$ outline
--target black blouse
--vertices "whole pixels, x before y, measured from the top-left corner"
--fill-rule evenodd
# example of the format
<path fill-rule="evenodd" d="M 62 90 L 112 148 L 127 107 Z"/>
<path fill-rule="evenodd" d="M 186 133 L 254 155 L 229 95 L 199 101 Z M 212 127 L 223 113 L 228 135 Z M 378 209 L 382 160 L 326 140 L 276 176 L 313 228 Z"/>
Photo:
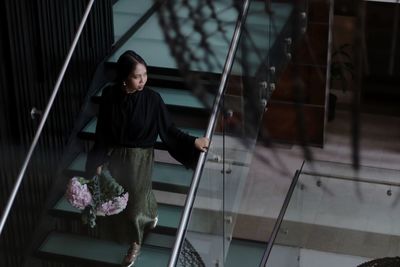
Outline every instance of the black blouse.
<path fill-rule="evenodd" d="M 187 167 L 192 167 L 198 158 L 199 152 L 194 146 L 194 142 L 196 138 L 181 131 L 174 125 L 164 102 L 159 94 L 147 87 L 142 90 L 130 94 L 126 93 L 118 86 L 114 85 L 104 89 L 102 95 L 99 110 L 95 138 L 95 144 L 89 155 L 86 171 L 92 172 L 99 166 L 107 161 L 107 154 L 110 149 L 114 147 L 134 147 L 148 148 L 154 146 L 159 135 L 171 155 Z"/>

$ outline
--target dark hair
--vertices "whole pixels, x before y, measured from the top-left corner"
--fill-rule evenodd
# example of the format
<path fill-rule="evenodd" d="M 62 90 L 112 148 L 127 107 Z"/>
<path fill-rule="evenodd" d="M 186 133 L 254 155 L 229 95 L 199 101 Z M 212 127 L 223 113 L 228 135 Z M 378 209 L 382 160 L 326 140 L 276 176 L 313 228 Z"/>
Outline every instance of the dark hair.
<path fill-rule="evenodd" d="M 138 64 L 143 64 L 147 69 L 147 65 L 143 58 L 133 51 L 131 50 L 127 50 L 120 56 L 117 62 L 117 76 L 116 78 L 118 82 L 122 82 L 123 81 L 128 77 L 132 70 L 134 70 Z"/>

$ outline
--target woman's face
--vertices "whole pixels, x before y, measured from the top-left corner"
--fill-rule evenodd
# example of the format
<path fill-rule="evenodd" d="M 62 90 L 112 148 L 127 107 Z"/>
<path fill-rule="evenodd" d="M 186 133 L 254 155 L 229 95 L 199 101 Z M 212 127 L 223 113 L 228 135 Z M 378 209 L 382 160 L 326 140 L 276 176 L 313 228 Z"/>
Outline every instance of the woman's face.
<path fill-rule="evenodd" d="M 145 65 L 139 63 L 136 66 L 129 75 L 126 80 L 126 87 L 129 92 L 139 91 L 143 90 L 144 87 L 147 81 L 147 70 Z"/>

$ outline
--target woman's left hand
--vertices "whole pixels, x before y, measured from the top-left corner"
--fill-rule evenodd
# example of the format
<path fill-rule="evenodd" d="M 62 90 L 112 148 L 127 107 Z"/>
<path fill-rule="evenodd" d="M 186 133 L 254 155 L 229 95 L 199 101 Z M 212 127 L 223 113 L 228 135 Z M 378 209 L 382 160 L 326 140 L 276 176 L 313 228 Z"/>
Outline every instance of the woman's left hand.
<path fill-rule="evenodd" d="M 209 140 L 209 139 L 205 137 L 200 137 L 202 138 L 196 138 L 195 141 L 195 147 L 199 150 L 203 152 L 206 152 L 209 146 L 210 141 Z"/>

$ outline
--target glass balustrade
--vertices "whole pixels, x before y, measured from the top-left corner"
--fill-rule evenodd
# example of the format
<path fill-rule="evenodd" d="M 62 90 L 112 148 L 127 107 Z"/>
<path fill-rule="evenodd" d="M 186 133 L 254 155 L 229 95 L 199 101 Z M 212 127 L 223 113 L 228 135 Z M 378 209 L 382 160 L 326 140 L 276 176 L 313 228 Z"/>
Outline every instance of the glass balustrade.
<path fill-rule="evenodd" d="M 355 170 L 352 165 L 321 161 L 307 162 L 300 174 L 294 190 L 290 197 L 290 201 L 271 252 L 267 266 L 271 267 L 279 265 L 272 259 L 282 257 L 291 258 L 297 265 L 280 264 L 279 266 L 357 266 L 370 260 L 397 256 L 399 252 L 398 247 L 400 228 L 397 223 L 399 204 L 398 198 L 400 190 L 398 179 L 400 172 L 397 170 L 360 166 L 359 170 Z"/>
<path fill-rule="evenodd" d="M 234 234 L 238 214 L 242 212 L 245 190 L 249 183 L 249 171 L 265 107 L 272 94 L 278 73 L 290 59 L 288 55 L 290 49 L 285 42 L 293 36 L 293 22 L 296 12 L 293 4 L 276 2 L 267 3 L 256 1 L 250 1 L 248 12 L 243 24 L 242 33 L 235 52 L 232 67 L 228 77 L 216 126 L 212 135 L 212 141 L 202 173 L 185 238 L 196 250 L 206 266 L 232 266 L 237 266 L 227 257 Z M 182 249 L 178 262 L 183 266 L 186 250 Z M 266 242 L 268 237 L 266 234 L 261 238 Z"/>
<path fill-rule="evenodd" d="M 178 265 L 187 266 L 195 254 L 205 266 L 230 266 L 226 261 L 236 229 L 236 223 L 243 210 L 244 195 L 249 179 L 248 175 L 258 135 L 263 114 L 273 91 L 279 72 L 290 59 L 290 43 L 293 33 L 292 21 L 296 13 L 293 3 L 250 1 L 248 12 L 244 18 L 236 49 L 232 53 L 232 65 L 227 74 L 225 87 L 212 135 L 212 143 L 207 155 L 179 258 Z M 26 237 L 33 238 L 29 249 L 12 247 L 7 248 L 30 256 L 26 265 L 46 265 L 51 257 L 65 260 L 66 267 L 70 261 L 119 263 L 128 245 L 116 244 L 106 219 L 99 218 L 96 228 L 90 229 L 82 225 L 80 211 L 69 204 L 64 195 L 68 181 L 74 176 L 91 177 L 85 171 L 86 155 L 93 145 L 98 105 L 102 92 L 116 74 L 111 65 L 101 64 L 86 74 L 77 60 L 69 67 L 61 88 L 75 88 L 71 91 L 61 90 L 49 114 L 48 119 L 28 166 L 17 202 L 12 210 L 2 236 L 5 245 L 12 237 L 18 236 L 16 244 L 31 243 Z M 151 69 L 155 68 L 159 71 L 155 75 L 149 72 L 149 82 L 166 78 L 167 82 L 184 79 L 197 85 L 184 92 L 180 88 L 155 86 L 154 90 L 158 91 L 174 113 L 185 113 L 176 109 L 181 108 L 199 114 L 212 106 L 234 33 L 236 22 L 242 7 L 234 1 L 212 1 L 208 7 L 201 8 L 203 18 L 193 17 L 198 0 L 187 1 L 182 5 L 165 5 L 162 12 L 155 9 L 152 1 L 135 1 L 134 5 L 129 1 L 120 0 L 113 3 L 114 44 L 120 43 L 108 61 L 113 64 L 124 50 L 132 49 L 144 57 Z M 158 229 L 147 237 L 142 252 L 142 264 L 149 266 L 159 266 L 166 264 L 183 206 L 161 203 L 159 207 L 160 222 Z M 156 162 L 152 185 L 159 191 L 170 190 L 182 197 L 189 187 L 191 171 L 171 162 Z M 31 125 L 23 138 L 30 139 L 43 114 L 43 108 L 32 112 L 32 121 L 18 122 Z M 184 52 L 181 61 L 165 38 L 168 34 L 181 36 L 181 42 L 174 45 Z M 191 126 L 181 129 L 197 136 L 204 135 L 204 127 L 194 129 L 190 117 L 184 122 Z M 26 148 L 19 148 L 11 153 L 13 163 L 20 165 Z M 188 78 L 173 74 L 167 70 L 182 69 L 195 76 Z M 22 263 L 14 259 L 5 266 L 17 266 Z M 157 199 L 161 201 L 168 192 L 158 192 Z M 162 150 L 162 145 L 159 141 L 156 148 Z M 15 171 L 6 176 L 16 176 Z M 167 196 L 167 201 L 171 202 L 171 196 Z M 84 73 L 85 80 L 79 80 Z M 95 62 L 103 60 L 104 55 Z"/>
<path fill-rule="evenodd" d="M 104 88 L 115 76 L 115 62 L 124 51 L 133 50 L 142 56 L 149 65 L 149 85 L 162 96 L 179 128 L 195 136 L 203 136 L 209 117 L 215 115 L 216 121 L 211 134 L 212 142 L 204 162 L 189 219 L 178 254 L 177 266 L 258 266 L 264 257 L 267 267 L 317 267 L 356 266 L 371 260 L 397 256 L 399 252 L 400 229 L 398 222 L 400 196 L 399 171 L 363 166 L 356 170 L 351 165 L 322 161 L 307 162 L 303 166 L 298 159 L 289 163 L 298 170 L 295 174 L 283 169 L 276 170 L 269 160 L 280 162 L 278 157 L 271 159 L 255 153 L 258 137 L 265 134 L 263 116 L 279 83 L 292 82 L 302 75 L 308 76 L 304 81 L 305 92 L 315 83 L 323 84 L 324 90 L 307 94 L 292 102 L 318 111 L 323 124 L 326 108 L 326 76 L 329 69 L 326 50 L 313 50 L 320 44 L 310 37 L 302 38 L 309 28 L 329 44 L 331 40 L 329 29 L 331 6 L 324 11 L 325 17 L 309 7 L 308 1 L 249 1 L 248 12 L 240 18 L 244 1 L 166 1 L 163 5 L 158 1 L 108 0 L 94 14 L 97 19 L 89 23 L 83 43 L 69 66 L 54 104 L 49 113 L 45 113 L 45 102 L 56 79 L 55 71 L 66 53 L 66 44 L 58 41 L 61 35 L 71 35 L 84 8 L 82 3 L 51 4 L 49 9 L 42 3 L 27 5 L 38 13 L 27 18 L 39 17 L 35 23 L 44 24 L 34 39 L 30 33 L 20 40 L 32 38 L 35 48 L 52 64 L 37 62 L 33 68 L 17 70 L 23 79 L 3 78 L 16 87 L 2 94 L 4 106 L 13 105 L 24 114 L 13 121 L 12 109 L 2 113 L 1 146 L 1 204 L 6 203 L 20 166 L 27 169 L 0 238 L 0 266 L 71 266 L 71 262 L 77 266 L 104 264 L 119 265 L 128 247 L 128 242 L 117 243 L 113 230 L 118 230 L 121 223 L 111 225 L 109 218 L 98 218 L 98 225 L 92 229 L 82 224 L 80 211 L 66 202 L 65 193 L 67 182 L 74 176 L 91 178 L 92 174 L 84 173 L 87 154 L 94 142 L 98 104 Z M 138 266 L 166 266 L 171 253 L 193 173 L 168 157 L 159 138 L 156 145 L 156 161 L 152 180 L 158 203 L 159 226 L 146 235 L 138 262 Z M 26 166 L 22 165 L 29 144 L 44 114 L 49 116 Z M 284 106 L 294 99 L 293 92 L 280 92 L 282 97 L 272 101 Z M 238 19 L 243 19 L 235 50 L 231 45 Z M 219 88 L 224 91 L 216 113 L 210 114 Z M 279 216 L 283 193 L 292 177 L 294 181 Z M 264 176 L 266 181 L 254 181 L 249 173 L 252 167 Z M 23 50 L 9 56 L 20 64 L 19 57 L 36 57 Z M 93 44 L 99 34 L 104 39 L 102 44 Z M 315 12 L 311 26 L 308 21 L 309 12 Z M 316 6 L 329 6 L 328 1 L 321 1 Z M 56 21 L 51 29 L 46 20 Z M 300 39 L 305 47 L 295 47 Z M 294 60 L 294 64 L 285 72 L 286 66 Z M 65 17 L 53 18 L 53 12 Z M 15 38 L 10 43 L 24 43 Z M 46 47 L 47 39 L 55 41 Z M 310 67 L 316 67 L 319 71 L 311 72 Z M 252 165 L 254 158 L 260 165 Z M 302 82 L 292 87 L 303 87 Z M 109 23 L 111 10 L 113 23 Z M 7 24 L 14 22 L 7 17 Z M 278 124 L 287 123 L 283 118 Z M 31 91 L 25 89 L 27 83 Z"/>

